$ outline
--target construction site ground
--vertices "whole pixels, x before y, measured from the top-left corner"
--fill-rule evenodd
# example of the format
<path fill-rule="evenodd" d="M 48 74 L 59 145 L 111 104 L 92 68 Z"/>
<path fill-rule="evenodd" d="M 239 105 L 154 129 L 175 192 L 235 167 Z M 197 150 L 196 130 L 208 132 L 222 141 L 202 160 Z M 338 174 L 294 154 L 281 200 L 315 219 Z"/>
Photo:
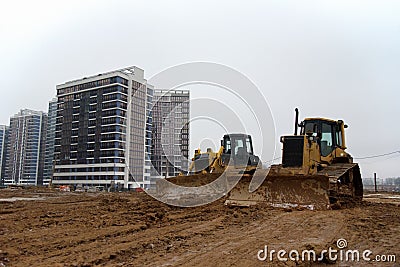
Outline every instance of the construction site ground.
<path fill-rule="evenodd" d="M 223 199 L 207 205 L 193 208 L 182 208 L 165 205 L 142 192 L 109 193 L 105 192 L 89 193 L 61 192 L 54 189 L 38 188 L 0 189 L 0 266 L 336 266 L 400 266 L 400 195 L 393 193 L 366 193 L 362 203 L 354 206 L 345 207 L 335 210 L 317 211 L 290 209 L 277 209 L 262 205 L 248 208 L 226 207 Z M 395 262 L 360 261 L 356 262 L 334 261 L 325 260 L 318 262 L 298 260 L 278 261 L 275 253 L 273 260 L 260 261 L 256 255 L 267 246 L 269 250 L 314 250 L 319 252 L 330 247 L 336 248 L 337 239 L 345 239 L 348 243 L 346 249 L 372 251 L 371 260 L 376 255 L 396 255 Z"/>

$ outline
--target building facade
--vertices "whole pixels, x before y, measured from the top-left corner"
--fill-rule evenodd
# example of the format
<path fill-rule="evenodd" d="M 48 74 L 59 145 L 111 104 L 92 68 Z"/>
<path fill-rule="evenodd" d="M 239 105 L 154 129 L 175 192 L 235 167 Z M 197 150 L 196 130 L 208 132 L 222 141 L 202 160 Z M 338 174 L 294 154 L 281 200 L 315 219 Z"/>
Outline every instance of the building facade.
<path fill-rule="evenodd" d="M 57 109 L 57 99 L 55 98 L 49 102 L 48 109 L 47 124 L 46 139 L 43 143 L 45 144 L 44 153 L 44 158 L 43 179 L 43 185 L 48 185 L 52 179 L 53 171 L 54 154 L 55 138 L 56 123 Z"/>
<path fill-rule="evenodd" d="M 47 114 L 43 112 L 25 109 L 20 111 L 19 113 L 10 118 L 10 124 L 8 132 L 7 150 L 6 152 L 4 184 L 27 185 L 41 185 L 43 181 L 43 150 L 46 132 Z"/>
<path fill-rule="evenodd" d="M 5 171 L 5 160 L 7 152 L 6 145 L 7 147 L 7 141 L 8 127 L 4 125 L 0 125 L 0 185 L 4 185 Z"/>
<path fill-rule="evenodd" d="M 154 88 L 152 85 L 148 85 L 147 93 L 146 110 L 146 121 L 145 130 L 146 128 L 145 137 L 145 155 L 144 172 L 143 170 L 144 176 L 144 180 L 145 188 L 150 188 L 152 179 L 151 178 L 152 160 L 151 162 L 152 144 L 153 139 L 152 139 L 153 117 L 152 113 L 153 103 Z"/>
<path fill-rule="evenodd" d="M 108 187 L 112 185 L 119 185 L 125 188 L 148 187 L 150 183 L 149 170 L 146 166 L 146 162 L 150 163 L 150 158 L 146 147 L 151 147 L 151 137 L 148 133 L 151 122 L 150 114 L 152 89 L 144 78 L 144 71 L 137 67 L 130 67 L 57 85 L 57 105 L 55 131 L 55 142 L 53 184 L 86 185 L 102 185 Z"/>
<path fill-rule="evenodd" d="M 188 167 L 189 145 L 190 94 L 188 90 L 154 90 L 152 117 L 153 118 L 152 139 L 152 164 L 154 168 L 152 172 L 152 176 L 153 180 L 160 178 L 175 176 L 182 172 L 186 172 Z"/>

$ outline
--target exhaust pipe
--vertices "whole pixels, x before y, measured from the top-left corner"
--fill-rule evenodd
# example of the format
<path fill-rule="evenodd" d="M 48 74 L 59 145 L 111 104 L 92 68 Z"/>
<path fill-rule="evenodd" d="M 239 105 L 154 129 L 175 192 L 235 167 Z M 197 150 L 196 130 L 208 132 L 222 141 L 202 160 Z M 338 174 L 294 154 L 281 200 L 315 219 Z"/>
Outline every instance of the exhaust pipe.
<path fill-rule="evenodd" d="M 297 135 L 298 129 L 298 121 L 299 113 L 298 108 L 295 108 L 295 130 L 294 135 Z"/>

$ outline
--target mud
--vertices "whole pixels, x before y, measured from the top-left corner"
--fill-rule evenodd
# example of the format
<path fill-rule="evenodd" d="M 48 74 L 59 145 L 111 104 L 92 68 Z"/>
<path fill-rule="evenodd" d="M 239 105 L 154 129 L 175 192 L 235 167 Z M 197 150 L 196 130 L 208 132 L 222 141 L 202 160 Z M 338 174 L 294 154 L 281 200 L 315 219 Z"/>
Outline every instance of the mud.
<path fill-rule="evenodd" d="M 0 201 L 0 266 L 328 266 L 399 266 L 400 258 L 400 200 L 396 198 L 382 198 L 381 195 L 369 194 L 362 203 L 356 206 L 336 210 L 318 211 L 291 209 L 276 209 L 265 206 L 242 208 L 225 206 L 222 199 L 205 206 L 193 208 L 179 208 L 166 205 L 153 199 L 143 192 L 121 193 L 87 193 L 59 192 L 52 189 L 28 189 L 0 190 L 0 199 L 21 198 L 37 198 L 34 200 Z M 348 249 L 371 250 L 374 254 L 396 254 L 397 263 L 357 262 L 330 262 L 325 260 L 321 262 L 293 261 L 280 262 L 275 257 L 273 261 L 259 261 L 256 254 L 267 245 L 269 249 L 301 250 L 310 249 L 321 251 L 331 246 L 336 248 L 336 241 L 341 238 L 347 239 Z"/>
<path fill-rule="evenodd" d="M 168 178 L 166 179 L 170 182 L 177 185 L 189 187 L 196 187 L 206 185 L 214 181 L 219 178 L 222 175 L 217 173 L 213 173 L 211 174 L 200 174 L 185 176 L 179 176 Z"/>

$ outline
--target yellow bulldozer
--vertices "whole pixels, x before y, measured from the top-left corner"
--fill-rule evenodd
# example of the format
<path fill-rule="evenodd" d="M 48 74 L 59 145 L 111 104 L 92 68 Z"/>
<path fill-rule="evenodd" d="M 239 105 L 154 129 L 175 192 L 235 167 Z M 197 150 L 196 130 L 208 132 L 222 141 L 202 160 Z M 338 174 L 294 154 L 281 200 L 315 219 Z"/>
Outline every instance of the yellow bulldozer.
<path fill-rule="evenodd" d="M 323 118 L 306 118 L 299 125 L 298 120 L 299 113 L 296 107 L 295 131 L 293 135 L 283 136 L 279 139 L 283 145 L 282 154 L 282 164 L 273 165 L 265 170 L 259 169 L 251 176 L 244 176 L 230 192 L 226 203 L 230 205 L 251 205 L 263 202 L 279 207 L 295 207 L 299 206 L 311 209 L 327 209 L 344 203 L 361 201 L 363 196 L 363 188 L 360 170 L 358 164 L 353 162 L 351 155 L 346 152 L 345 135 L 346 124 L 341 120 L 334 120 Z M 300 126 L 300 134 L 297 133 Z"/>

